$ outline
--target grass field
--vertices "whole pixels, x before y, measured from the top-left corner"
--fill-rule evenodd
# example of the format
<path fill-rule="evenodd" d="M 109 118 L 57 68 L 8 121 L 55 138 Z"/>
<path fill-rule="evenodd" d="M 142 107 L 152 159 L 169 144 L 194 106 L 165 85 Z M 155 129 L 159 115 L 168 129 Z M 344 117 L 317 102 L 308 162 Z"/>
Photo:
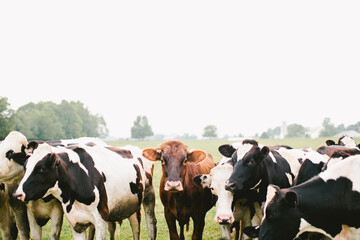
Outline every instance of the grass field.
<path fill-rule="evenodd" d="M 157 239 L 161 240 L 165 239 L 169 239 L 168 230 L 165 219 L 161 202 L 159 196 L 159 186 L 161 175 L 161 166 L 158 161 L 155 165 L 153 185 L 154 185 L 156 196 L 156 206 L 157 228 L 158 230 Z M 269 145 L 285 144 L 295 148 L 311 147 L 315 149 L 325 144 L 325 141 L 330 138 L 320 138 L 316 139 L 263 139 L 259 140 L 260 144 Z M 217 149 L 220 145 L 231 142 L 223 140 L 190 140 L 182 142 L 188 145 L 189 149 L 200 149 L 209 152 L 213 157 L 215 162 L 218 162 L 221 158 L 221 156 Z M 213 207 L 207 214 L 205 219 L 206 223 L 203 236 L 203 239 L 219 239 L 220 235 L 220 231 L 217 223 L 213 221 L 215 213 Z M 151 147 L 155 147 L 164 141 L 112 141 L 107 143 L 114 146 L 134 145 L 142 148 Z M 128 221 L 127 220 L 123 222 L 122 226 L 117 225 L 116 239 L 132 239 L 132 232 Z M 64 223 L 61 235 L 61 239 L 66 239 L 64 240 L 72 239 L 71 228 L 64 217 Z M 144 215 L 142 213 L 141 232 L 141 239 L 148 239 Z M 50 229 L 50 224 L 48 223 L 44 228 L 42 239 L 49 239 Z M 186 239 L 191 239 L 192 227 L 192 222 L 190 222 L 190 230 L 185 234 Z M 332 139 L 336 142 L 339 139 Z M 359 143 L 360 139 L 355 139 Z"/>

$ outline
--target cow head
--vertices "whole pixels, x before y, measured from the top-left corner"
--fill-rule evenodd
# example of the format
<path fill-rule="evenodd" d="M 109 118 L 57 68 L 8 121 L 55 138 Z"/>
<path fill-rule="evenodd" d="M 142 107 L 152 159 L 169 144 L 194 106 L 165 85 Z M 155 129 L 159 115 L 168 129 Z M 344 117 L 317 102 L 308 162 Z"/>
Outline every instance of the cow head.
<path fill-rule="evenodd" d="M 229 191 L 225 190 L 225 184 L 228 179 L 233 171 L 233 165 L 225 163 L 221 160 L 219 164 L 215 167 L 211 169 L 210 174 L 204 174 L 196 176 L 193 180 L 199 186 L 205 188 L 209 188 L 213 195 L 217 196 L 217 200 L 215 206 L 215 210 L 216 212 L 215 217 L 215 221 L 220 224 L 232 224 L 234 221 L 234 217 L 232 209 L 233 197 L 233 193 Z"/>
<path fill-rule="evenodd" d="M 51 146 L 45 144 L 40 144 L 28 159 L 25 165 L 25 172 L 24 176 L 19 185 L 18 188 L 14 194 L 18 199 L 23 201 L 36 200 L 47 196 L 48 190 L 55 186 L 58 178 L 58 172 L 57 167 L 60 161 L 60 157 L 55 153 L 52 152 Z"/>
<path fill-rule="evenodd" d="M 149 148 L 143 150 L 143 156 L 148 159 L 152 161 L 161 161 L 162 167 L 162 177 L 165 181 L 164 190 L 174 192 L 183 191 L 183 186 L 186 173 L 186 168 L 187 164 L 195 164 L 200 162 L 206 158 L 207 154 L 201 150 L 188 151 L 187 146 L 182 143 L 178 141 L 167 141 L 159 146 L 157 149 L 153 149 Z"/>
<path fill-rule="evenodd" d="M 15 131 L 11 131 L 7 136 L 0 144 L 0 182 L 13 182 L 20 181 L 23 175 L 24 170 L 22 165 L 27 158 L 25 151 L 24 151 L 28 144 L 25 136 L 19 132 Z"/>
<path fill-rule="evenodd" d="M 345 135 L 340 137 L 337 144 L 334 142 L 336 141 L 331 140 L 327 140 L 326 142 L 327 146 L 331 146 L 335 145 L 350 147 L 359 147 L 356 144 L 356 143 L 352 137 Z"/>
<path fill-rule="evenodd" d="M 257 188 L 261 182 L 263 178 L 263 174 L 265 170 L 265 160 L 269 153 L 269 148 L 265 146 L 260 149 L 258 145 L 246 144 L 242 146 L 242 149 L 238 148 L 231 156 L 232 160 L 232 164 L 234 165 L 234 170 L 230 177 L 225 186 L 226 190 L 234 192 L 239 192 L 245 190 L 253 190 Z M 223 149 L 220 150 L 223 151 Z"/>
<path fill-rule="evenodd" d="M 243 230 L 244 232 L 254 238 L 258 236 L 259 240 L 264 239 L 270 240 L 287 239 L 293 239 L 297 236 L 300 231 L 300 221 L 301 223 L 300 213 L 297 208 L 298 202 L 298 198 L 297 193 L 289 189 L 280 189 L 276 186 L 272 185 L 269 185 L 268 188 L 267 198 L 264 209 L 264 215 L 262 220 L 261 227 L 249 227 Z"/>

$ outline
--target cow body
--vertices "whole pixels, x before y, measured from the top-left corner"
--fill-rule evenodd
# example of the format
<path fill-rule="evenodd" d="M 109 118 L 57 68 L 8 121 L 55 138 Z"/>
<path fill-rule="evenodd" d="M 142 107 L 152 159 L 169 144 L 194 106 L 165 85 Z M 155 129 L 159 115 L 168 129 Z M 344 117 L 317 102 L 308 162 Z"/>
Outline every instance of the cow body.
<path fill-rule="evenodd" d="M 360 239 L 360 179 L 359 175 L 360 165 L 360 156 L 350 156 L 312 179 L 302 184 L 286 189 L 280 189 L 275 186 L 269 186 L 267 198 L 264 210 L 265 214 L 259 232 L 259 239 L 274 239 L 281 240 L 292 239 L 306 231 L 319 232 L 329 237 L 336 239 Z"/>
<path fill-rule="evenodd" d="M 212 196 L 210 190 L 200 188 L 193 183 L 193 179 L 196 175 L 203 174 L 208 174 L 215 165 L 210 154 L 197 150 L 190 152 L 184 144 L 178 141 L 169 141 L 164 143 L 157 149 L 143 149 L 143 156 L 153 161 L 162 160 L 162 170 L 163 172 L 160 183 L 160 197 L 164 207 L 165 216 L 169 230 L 171 240 L 184 239 L 184 226 L 189 223 L 191 217 L 194 224 L 194 229 L 192 239 L 202 239 L 202 235 L 204 226 L 204 220 L 206 213 L 213 205 Z M 178 221 L 180 226 L 180 236 L 178 235 L 176 227 L 176 221 Z"/>
<path fill-rule="evenodd" d="M 47 144 L 40 144 L 27 161 L 25 174 L 16 192 L 17 197 L 23 201 L 34 200 L 45 197 L 51 194 L 57 198 L 61 203 L 66 217 L 73 229 L 73 235 L 74 239 L 85 239 L 85 230 L 89 225 L 94 224 L 96 231 L 96 240 L 102 239 L 106 239 L 106 221 L 115 222 L 133 216 L 132 219 L 137 223 L 133 225 L 134 239 L 139 239 L 139 209 L 143 199 L 145 184 L 145 173 L 138 159 L 124 159 L 120 154 L 106 148 L 97 146 L 91 147 L 56 148 L 52 147 Z"/>

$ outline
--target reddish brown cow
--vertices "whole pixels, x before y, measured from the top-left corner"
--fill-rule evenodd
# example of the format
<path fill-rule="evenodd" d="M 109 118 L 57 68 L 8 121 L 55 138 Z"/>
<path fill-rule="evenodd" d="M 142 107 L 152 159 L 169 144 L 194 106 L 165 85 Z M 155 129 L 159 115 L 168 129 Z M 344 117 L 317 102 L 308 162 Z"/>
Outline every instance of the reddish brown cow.
<path fill-rule="evenodd" d="M 162 144 L 156 149 L 147 148 L 143 150 L 143 156 L 153 161 L 161 160 L 162 166 L 162 175 L 160 185 L 160 197 L 164 207 L 165 216 L 169 230 L 171 240 L 184 239 L 184 226 L 189 223 L 191 217 L 193 221 L 194 227 L 192 239 L 202 239 L 202 235 L 205 223 L 204 220 L 206 213 L 213 205 L 212 195 L 209 189 L 204 189 L 199 187 L 193 183 L 192 179 L 199 174 L 208 174 L 215 165 L 210 154 L 200 150 L 188 151 L 187 146 L 178 141 L 169 141 Z M 177 232 L 176 225 L 176 219 L 179 223 L 180 227 L 180 238 Z"/>

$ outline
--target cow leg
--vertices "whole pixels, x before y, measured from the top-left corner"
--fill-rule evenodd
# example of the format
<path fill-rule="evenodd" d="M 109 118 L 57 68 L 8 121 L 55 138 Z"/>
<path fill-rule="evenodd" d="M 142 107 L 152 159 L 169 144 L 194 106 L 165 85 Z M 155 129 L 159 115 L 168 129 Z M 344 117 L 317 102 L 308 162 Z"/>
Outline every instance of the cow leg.
<path fill-rule="evenodd" d="M 230 226 L 229 224 L 223 225 L 225 224 L 219 224 L 221 235 L 221 239 L 224 240 L 230 240 L 231 238 L 231 233 Z"/>
<path fill-rule="evenodd" d="M 164 212 L 165 216 L 168 227 L 169 228 L 170 240 L 179 240 L 179 236 L 177 232 L 176 223 L 176 219 L 174 215 L 170 213 L 170 210 L 166 208 L 165 207 Z"/>
<path fill-rule="evenodd" d="M 185 240 L 184 231 L 184 225 L 180 225 L 180 240 Z"/>
<path fill-rule="evenodd" d="M 108 228 L 108 230 L 110 234 L 110 240 L 115 240 L 116 223 L 117 222 L 107 222 Z"/>
<path fill-rule="evenodd" d="M 157 231 L 157 226 L 156 228 L 157 220 L 155 214 L 155 194 L 153 186 L 150 185 L 145 188 L 144 200 L 143 201 L 143 206 L 145 214 L 146 221 L 148 233 L 148 236 L 150 240 L 154 240 L 156 239 Z"/>
<path fill-rule="evenodd" d="M 202 215 L 198 216 L 197 215 L 194 219 L 193 217 L 193 224 L 194 228 L 192 238 L 192 240 L 195 240 L 202 239 L 203 230 L 205 225 L 205 214 Z"/>
<path fill-rule="evenodd" d="M 86 240 L 86 231 L 84 231 L 80 233 L 76 232 L 72 226 L 71 230 L 72 228 L 72 232 L 73 238 L 75 240 Z"/>
<path fill-rule="evenodd" d="M 95 240 L 106 240 L 107 223 L 102 219 L 101 220 L 101 216 L 100 215 L 100 219 L 97 220 L 94 225 L 95 225 Z"/>
<path fill-rule="evenodd" d="M 52 212 L 51 213 L 51 232 L 50 239 L 53 240 L 59 240 L 63 222 L 63 215 L 64 217 L 63 211 L 61 205 L 57 206 L 59 207 L 54 208 Z"/>
<path fill-rule="evenodd" d="M 29 238 L 30 233 L 30 229 L 27 215 L 26 206 L 25 204 L 11 196 L 10 197 L 9 201 L 11 209 L 15 217 L 16 224 L 18 228 L 20 240 L 28 240 Z"/>
<path fill-rule="evenodd" d="M 42 234 L 42 227 L 37 224 L 36 220 L 29 207 L 27 210 L 27 212 L 30 228 L 30 239 L 33 240 L 41 240 Z"/>
<path fill-rule="evenodd" d="M 88 236 L 87 240 L 94 240 L 95 232 L 95 227 L 94 225 L 90 225 L 88 228 Z"/>
<path fill-rule="evenodd" d="M 140 208 L 138 211 L 131 215 L 128 219 L 129 219 L 133 234 L 133 239 L 135 240 L 139 240 L 140 236 Z"/>

